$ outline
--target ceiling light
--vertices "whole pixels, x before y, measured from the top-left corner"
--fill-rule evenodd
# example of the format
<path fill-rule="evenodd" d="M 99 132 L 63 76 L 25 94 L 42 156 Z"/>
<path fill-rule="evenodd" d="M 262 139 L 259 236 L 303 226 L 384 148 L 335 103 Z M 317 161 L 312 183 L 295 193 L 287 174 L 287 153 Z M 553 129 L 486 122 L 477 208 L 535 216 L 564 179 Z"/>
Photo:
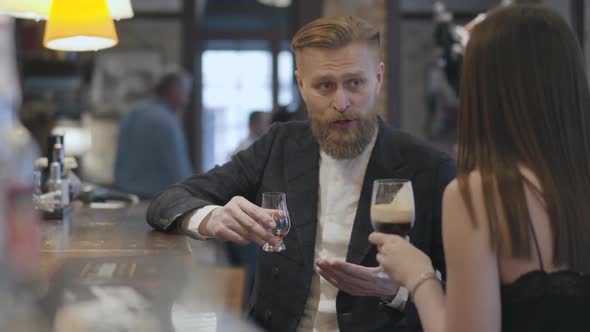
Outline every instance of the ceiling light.
<path fill-rule="evenodd" d="M 258 2 L 268 6 L 279 7 L 287 7 L 291 5 L 291 0 L 258 0 Z"/>
<path fill-rule="evenodd" d="M 48 18 L 51 4 L 51 0 L 0 0 L 0 14 L 4 14 L 18 18 L 41 20 L 45 20 Z M 116 20 L 132 18 L 134 15 L 131 3 L 131 0 L 108 0 L 108 6 L 111 17 Z"/>
<path fill-rule="evenodd" d="M 19 18 L 32 19 L 36 20 L 47 19 L 51 3 L 51 0 L 2 0 L 0 3 L 0 14 L 4 14 Z"/>
<path fill-rule="evenodd" d="M 118 43 L 118 39 L 113 21 L 109 13 L 107 6 L 107 0 L 53 0 L 51 7 L 49 18 L 46 25 L 43 45 L 50 49 L 62 51 L 95 51 L 112 47 Z"/>

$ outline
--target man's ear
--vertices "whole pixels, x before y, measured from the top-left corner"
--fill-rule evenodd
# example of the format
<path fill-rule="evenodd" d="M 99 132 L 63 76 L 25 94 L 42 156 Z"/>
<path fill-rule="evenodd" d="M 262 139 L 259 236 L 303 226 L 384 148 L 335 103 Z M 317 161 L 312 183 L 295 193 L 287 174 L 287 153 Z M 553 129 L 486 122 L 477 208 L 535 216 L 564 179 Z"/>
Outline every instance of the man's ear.
<path fill-rule="evenodd" d="M 381 93 L 380 92 L 383 81 L 384 73 L 384 63 L 382 62 L 380 62 L 377 69 L 377 94 Z"/>
<path fill-rule="evenodd" d="M 297 83 L 298 86 L 300 90 L 303 88 L 303 82 L 299 73 L 299 70 L 295 70 L 295 76 Z"/>
<path fill-rule="evenodd" d="M 305 103 L 307 102 L 306 98 L 306 94 L 304 92 L 304 84 L 300 74 L 298 70 L 295 71 L 295 76 L 300 93 L 301 97 Z"/>

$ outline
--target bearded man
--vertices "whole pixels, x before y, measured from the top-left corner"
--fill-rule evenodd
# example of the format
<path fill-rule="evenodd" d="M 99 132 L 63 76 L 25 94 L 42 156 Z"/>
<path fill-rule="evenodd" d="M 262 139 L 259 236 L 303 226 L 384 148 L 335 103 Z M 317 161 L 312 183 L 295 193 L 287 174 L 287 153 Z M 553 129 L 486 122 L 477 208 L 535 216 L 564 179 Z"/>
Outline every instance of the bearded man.
<path fill-rule="evenodd" d="M 277 253 L 258 250 L 257 270 L 248 314 L 266 331 L 413 331 L 419 328 L 418 316 L 408 299 L 408 292 L 378 272 L 375 247 L 369 244 L 368 235 L 373 231 L 369 214 L 373 180 L 385 178 L 408 179 L 413 183 L 416 213 L 410 237 L 412 243 L 431 257 L 435 267 L 445 275 L 441 235 L 441 197 L 446 186 L 455 175 L 455 166 L 452 159 L 409 136 L 388 126 L 379 118 L 376 103 L 383 82 L 384 65 L 379 59 L 379 31 L 358 17 L 320 18 L 301 28 L 294 37 L 291 45 L 296 57 L 296 79 L 311 121 L 277 124 L 245 151 L 240 152 L 224 165 L 168 188 L 153 200 L 148 211 L 147 221 L 157 230 L 180 231 L 196 239 L 212 238 L 243 244 L 253 242 L 261 246 L 268 242 L 275 244 L 275 239 L 267 230 L 275 225 L 269 211 L 260 207 L 263 192 L 285 192 L 292 226 L 284 240 L 287 250 Z"/>

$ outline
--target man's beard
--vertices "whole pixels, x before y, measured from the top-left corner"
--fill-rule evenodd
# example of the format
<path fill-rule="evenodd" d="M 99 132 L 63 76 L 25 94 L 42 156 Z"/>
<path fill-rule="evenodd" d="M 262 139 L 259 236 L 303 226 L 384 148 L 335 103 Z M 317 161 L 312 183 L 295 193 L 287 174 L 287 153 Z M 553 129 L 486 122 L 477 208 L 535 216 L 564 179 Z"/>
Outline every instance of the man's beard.
<path fill-rule="evenodd" d="M 320 149 L 330 156 L 336 159 L 351 159 L 360 155 L 371 141 L 378 125 L 378 119 L 377 114 L 373 113 L 365 117 L 356 117 L 356 125 L 351 128 L 339 128 L 334 125 L 334 121 L 341 120 L 348 120 L 351 118 L 347 115 L 339 114 L 335 116 L 324 119 L 320 119 L 310 116 L 311 129 L 320 146 Z"/>

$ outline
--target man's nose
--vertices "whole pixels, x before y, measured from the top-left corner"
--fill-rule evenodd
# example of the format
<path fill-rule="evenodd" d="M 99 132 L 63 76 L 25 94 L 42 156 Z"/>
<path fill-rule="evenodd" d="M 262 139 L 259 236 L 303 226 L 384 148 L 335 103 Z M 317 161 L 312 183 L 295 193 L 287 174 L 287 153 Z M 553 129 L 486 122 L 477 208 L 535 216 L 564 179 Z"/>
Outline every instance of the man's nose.
<path fill-rule="evenodd" d="M 333 102 L 333 107 L 336 111 L 341 112 L 345 112 L 350 106 L 350 100 L 348 92 L 346 90 L 342 88 L 338 88 L 335 92 Z"/>

